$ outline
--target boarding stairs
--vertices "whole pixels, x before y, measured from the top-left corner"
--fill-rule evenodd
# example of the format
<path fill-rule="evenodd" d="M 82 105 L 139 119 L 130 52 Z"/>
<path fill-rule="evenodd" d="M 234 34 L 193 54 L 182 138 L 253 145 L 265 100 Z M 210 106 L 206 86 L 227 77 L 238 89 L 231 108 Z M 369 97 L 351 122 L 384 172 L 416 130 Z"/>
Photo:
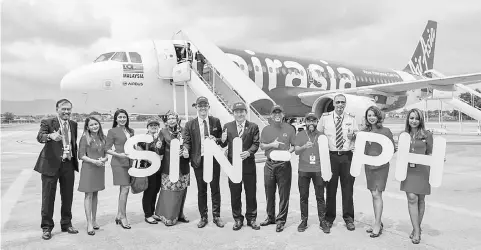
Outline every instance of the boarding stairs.
<path fill-rule="evenodd" d="M 234 120 L 231 108 L 232 104 L 239 102 L 245 103 L 248 108 L 248 120 L 257 124 L 260 131 L 269 123 L 258 110 L 262 110 L 265 115 L 268 112 L 274 103 L 272 99 L 247 76 L 242 72 L 228 56 L 215 45 L 206 39 L 199 33 L 191 31 L 180 31 L 185 38 L 202 53 L 208 62 L 205 73 L 202 77 L 187 61 L 174 67 L 174 82 L 178 83 L 175 76 L 177 71 L 185 71 L 185 64 L 189 65 L 190 76 L 185 82 L 196 96 L 204 96 L 209 99 L 211 108 L 211 114 L 218 117 L 223 124 Z M 204 79 L 207 73 L 209 79 Z"/>

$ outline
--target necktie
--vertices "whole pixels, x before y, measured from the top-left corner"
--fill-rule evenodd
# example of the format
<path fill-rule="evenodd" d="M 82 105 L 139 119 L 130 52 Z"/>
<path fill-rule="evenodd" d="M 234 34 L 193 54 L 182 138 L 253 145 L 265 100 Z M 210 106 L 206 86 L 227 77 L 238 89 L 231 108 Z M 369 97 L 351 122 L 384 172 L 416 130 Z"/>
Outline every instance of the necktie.
<path fill-rule="evenodd" d="M 66 120 L 63 124 L 63 134 L 65 139 L 65 143 L 67 143 L 67 145 L 70 145 L 70 140 L 68 130 L 69 132 L 68 127 L 68 123 Z M 68 158 L 70 161 L 71 157 L 71 148 L 70 151 Z"/>
<path fill-rule="evenodd" d="M 243 133 L 244 128 L 243 128 L 242 124 L 239 124 L 238 127 L 238 136 L 241 137 Z"/>
<path fill-rule="evenodd" d="M 342 127 L 342 121 L 340 116 L 337 117 L 336 130 L 336 146 L 338 150 L 341 150 L 343 148 L 344 138 L 343 140 Z"/>
<path fill-rule="evenodd" d="M 203 125 L 204 133 L 203 131 L 204 138 L 207 137 L 208 137 L 209 133 L 208 134 L 208 129 L 207 125 L 206 120 L 203 120 Z"/>

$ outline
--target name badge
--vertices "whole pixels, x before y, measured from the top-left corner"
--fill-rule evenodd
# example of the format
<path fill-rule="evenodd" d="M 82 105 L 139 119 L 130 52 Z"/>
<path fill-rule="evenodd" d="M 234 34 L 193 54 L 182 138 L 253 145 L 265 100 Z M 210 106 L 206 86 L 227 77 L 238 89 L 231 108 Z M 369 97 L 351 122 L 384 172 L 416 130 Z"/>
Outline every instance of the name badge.
<path fill-rule="evenodd" d="M 314 155 L 310 155 L 310 164 L 315 164 L 316 158 L 316 156 Z"/>

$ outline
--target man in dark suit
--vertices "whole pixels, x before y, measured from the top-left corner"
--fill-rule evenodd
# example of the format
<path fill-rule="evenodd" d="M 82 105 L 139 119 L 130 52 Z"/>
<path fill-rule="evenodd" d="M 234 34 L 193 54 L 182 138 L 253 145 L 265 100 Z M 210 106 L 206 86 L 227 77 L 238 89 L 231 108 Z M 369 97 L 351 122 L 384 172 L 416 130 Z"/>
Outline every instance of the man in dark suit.
<path fill-rule="evenodd" d="M 42 120 L 37 137 L 38 142 L 45 144 L 40 154 L 34 169 L 41 174 L 42 188 L 41 228 L 43 229 L 43 239 L 48 240 L 52 237 L 51 232 L 54 226 L 53 218 L 54 206 L 57 184 L 57 180 L 60 184 L 61 204 L 61 219 L 60 223 L 62 232 L 67 232 L 71 234 L 77 234 L 78 230 L 73 227 L 71 222 L 72 216 L 71 210 L 73 198 L 73 190 L 75 178 L 75 171 L 78 171 L 77 148 L 77 123 L 73 121 L 69 120 L 72 109 L 72 104 L 68 99 L 63 99 L 56 102 L 57 117 Z"/>
<path fill-rule="evenodd" d="M 242 186 L 243 183 L 246 195 L 246 212 L 245 216 L 247 220 L 247 225 L 251 227 L 255 230 L 259 230 L 260 226 L 256 224 L 257 211 L 256 188 L 256 171 L 255 154 L 258 150 L 260 142 L 259 139 L 259 129 L 257 124 L 250 122 L 246 120 L 247 111 L 246 104 L 239 102 L 234 104 L 232 109 L 233 111 L 235 120 L 224 125 L 224 127 L 221 139 L 222 143 L 222 147 L 228 146 L 227 155 L 230 162 L 232 163 L 232 158 L 233 142 L 234 138 L 239 137 L 242 139 L 242 148 L 241 159 L 243 160 L 242 165 L 242 183 L 233 183 L 229 178 L 229 184 L 231 195 L 231 201 L 232 211 L 235 223 L 232 229 L 236 231 L 242 228 L 244 217 L 242 214 L 242 204 L 241 200 Z"/>
<path fill-rule="evenodd" d="M 198 206 L 201 217 L 201 219 L 197 226 L 201 228 L 205 227 L 208 223 L 207 190 L 207 183 L 203 180 L 204 162 L 204 142 L 206 138 L 209 138 L 216 141 L 217 144 L 220 144 L 221 135 L 222 131 L 222 127 L 219 119 L 212 116 L 208 116 L 209 107 L 210 109 L 208 98 L 201 96 L 196 100 L 196 106 L 198 117 L 186 123 L 183 133 L 184 142 L 183 143 L 184 147 L 183 154 L 184 158 L 189 158 L 195 174 L 198 190 Z M 221 200 L 219 184 L 220 176 L 220 165 L 214 158 L 213 167 L 213 178 L 210 183 L 213 212 L 213 222 L 219 227 L 225 227 L 220 217 L 220 210 Z"/>
<path fill-rule="evenodd" d="M 195 58 L 197 61 L 197 69 L 200 76 L 203 77 L 203 71 L 206 61 L 205 57 L 201 53 L 200 51 L 197 51 L 195 57 Z"/>

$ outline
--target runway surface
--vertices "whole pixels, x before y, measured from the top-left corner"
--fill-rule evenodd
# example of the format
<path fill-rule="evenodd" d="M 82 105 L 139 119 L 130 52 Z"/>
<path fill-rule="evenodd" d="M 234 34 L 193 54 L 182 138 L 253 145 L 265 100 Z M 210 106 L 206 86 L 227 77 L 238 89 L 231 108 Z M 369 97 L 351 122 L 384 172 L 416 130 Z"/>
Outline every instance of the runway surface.
<path fill-rule="evenodd" d="M 124 230 L 113 222 L 117 211 L 118 189 L 112 185 L 112 174 L 110 167 L 106 167 L 106 190 L 99 192 L 98 221 L 101 227 L 94 236 L 87 235 L 83 202 L 84 194 L 74 191 L 73 224 L 80 232 L 76 236 L 60 232 L 60 196 L 57 194 L 54 218 L 56 225 L 53 231 L 53 239 L 46 241 L 41 239 L 40 218 L 41 196 L 41 184 L 40 175 L 32 170 L 42 146 L 35 140 L 39 124 L 30 124 L 1 128 L 1 249 L 228 249 L 432 249 L 481 249 L 481 136 L 460 133 L 443 135 L 448 141 L 445 171 L 441 188 L 432 188 L 432 194 L 426 198 L 426 211 L 422 227 L 423 231 L 421 244 L 413 245 L 408 237 L 412 229 L 405 194 L 399 190 L 400 183 L 394 179 L 394 167 L 392 163 L 386 190 L 383 194 L 384 202 L 383 222 L 385 231 L 379 238 L 371 239 L 365 230 L 373 220 L 372 197 L 367 189 L 364 171 L 356 178 L 354 196 L 356 230 L 351 232 L 346 229 L 341 214 L 341 196 L 338 190 L 338 215 L 330 234 L 326 235 L 319 229 L 313 186 L 310 191 L 308 229 L 302 233 L 296 232 L 300 218 L 299 195 L 297 180 L 297 158 L 293 158 L 293 175 L 289 211 L 285 230 L 280 233 L 275 233 L 275 226 L 262 227 L 258 232 L 246 227 L 238 231 L 232 231 L 233 221 L 230 205 L 230 195 L 226 174 L 221 174 L 222 219 L 228 224 L 223 228 L 218 228 L 210 221 L 206 228 L 198 229 L 197 190 L 193 174 L 187 196 L 185 212 L 191 223 L 167 227 L 162 224 L 152 225 L 145 223 L 141 205 L 141 194 L 129 194 L 127 209 L 132 230 Z M 258 163 L 257 179 L 258 223 L 266 217 L 263 175 L 263 163 Z M 403 124 L 388 125 L 396 134 L 403 129 Z M 476 131 L 476 124 L 465 124 L 462 131 Z M 145 133 L 144 124 L 134 124 L 137 133 Z M 80 174 L 76 173 L 76 191 Z M 103 128 L 110 128 L 112 123 L 106 123 Z M 245 213 L 245 199 L 243 203 Z"/>

